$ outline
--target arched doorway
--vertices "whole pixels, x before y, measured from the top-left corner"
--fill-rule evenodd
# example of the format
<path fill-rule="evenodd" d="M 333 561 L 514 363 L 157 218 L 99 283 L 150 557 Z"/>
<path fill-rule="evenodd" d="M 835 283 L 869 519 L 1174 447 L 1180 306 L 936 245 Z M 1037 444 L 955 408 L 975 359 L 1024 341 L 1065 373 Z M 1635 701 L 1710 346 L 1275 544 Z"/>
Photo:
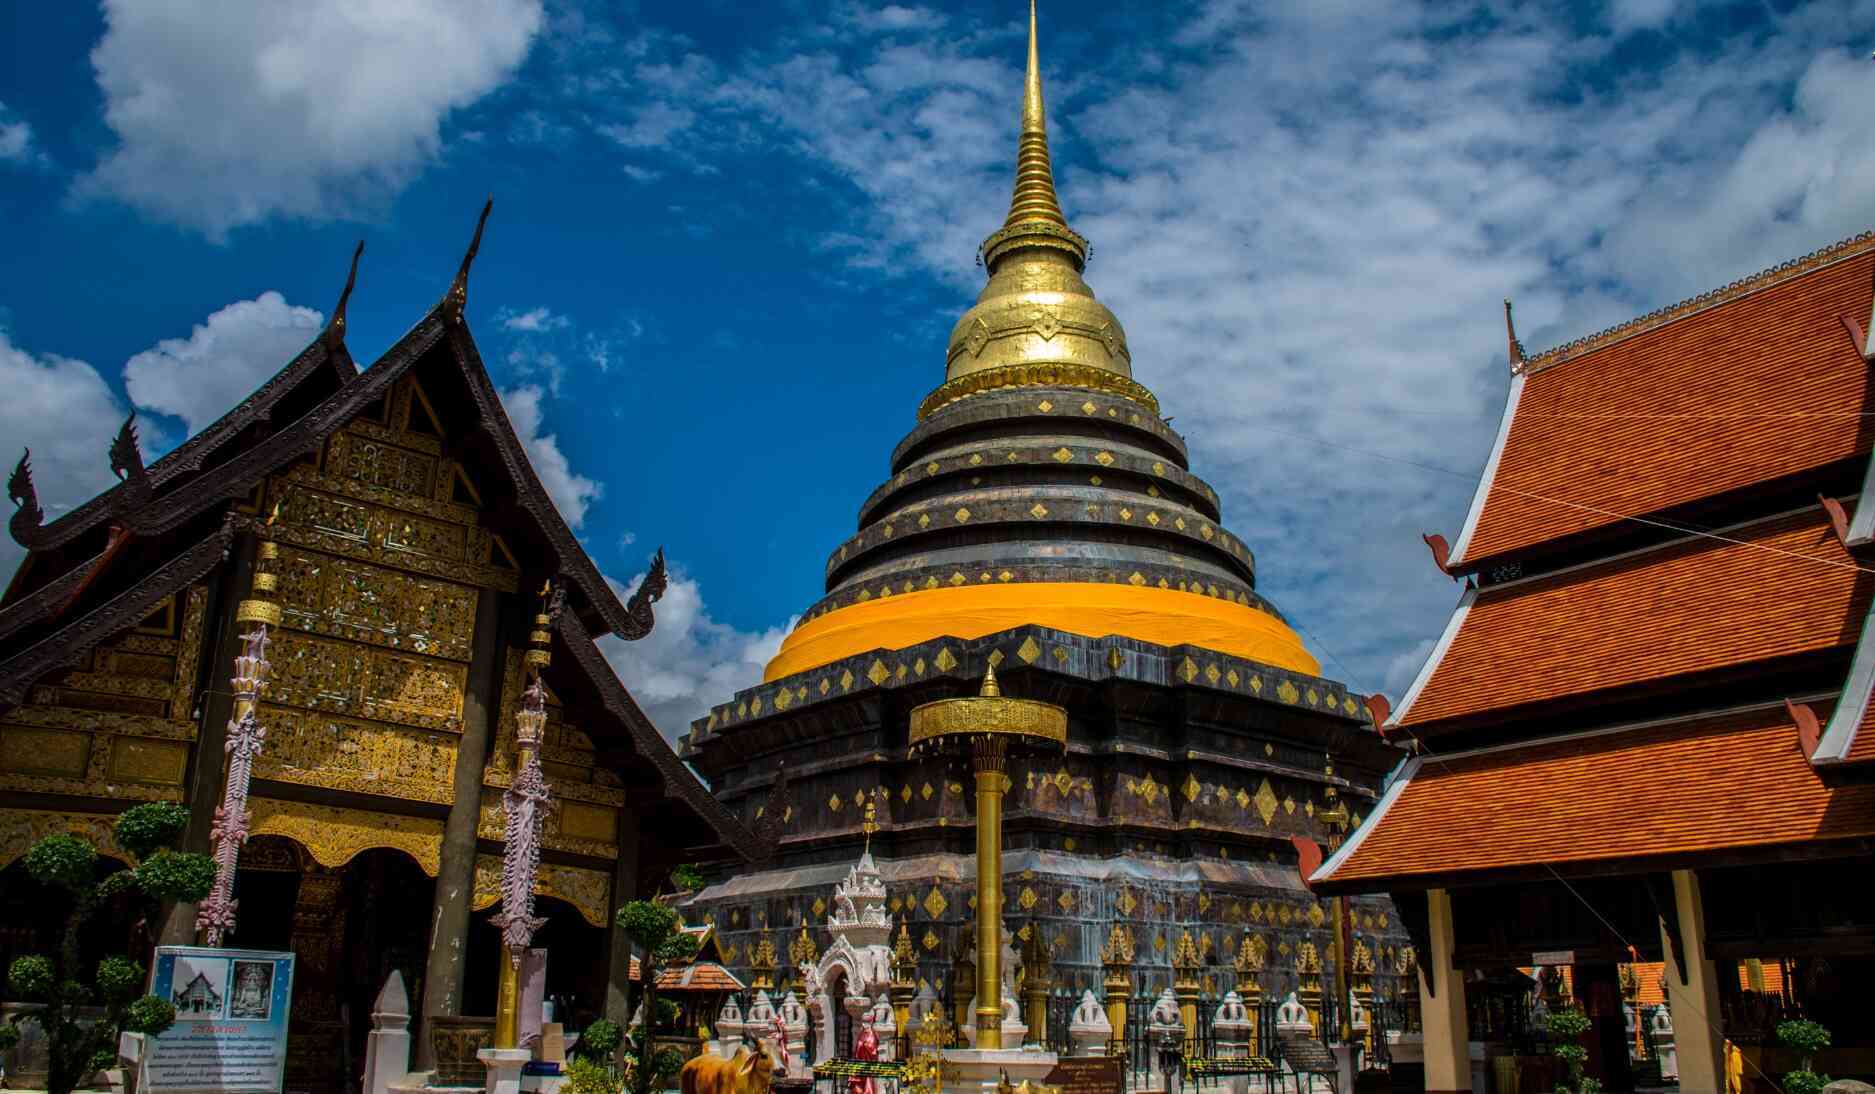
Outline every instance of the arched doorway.
<path fill-rule="evenodd" d="M 555 1002 L 555 1020 L 579 1030 L 592 1019 L 603 1016 L 607 977 L 605 928 L 591 922 L 588 914 L 569 902 L 550 895 L 536 895 L 536 913 L 547 921 L 534 936 L 533 947 L 548 949 L 552 956 L 547 965 L 546 997 Z M 498 929 L 489 922 L 498 911 L 498 904 L 478 909 L 471 918 L 468 945 L 469 962 L 464 977 L 464 1015 L 494 1015 L 501 943 Z"/>
<path fill-rule="evenodd" d="M 259 835 L 245 844 L 236 883 L 239 918 L 228 942 L 232 947 L 292 951 L 297 957 L 289 1038 L 287 1091 L 326 1094 L 357 1090 L 373 1001 L 392 970 L 402 973 L 412 1000 L 420 998 L 434 883 L 414 858 L 400 850 L 367 847 L 337 867 L 322 866 L 301 843 L 284 835 Z"/>

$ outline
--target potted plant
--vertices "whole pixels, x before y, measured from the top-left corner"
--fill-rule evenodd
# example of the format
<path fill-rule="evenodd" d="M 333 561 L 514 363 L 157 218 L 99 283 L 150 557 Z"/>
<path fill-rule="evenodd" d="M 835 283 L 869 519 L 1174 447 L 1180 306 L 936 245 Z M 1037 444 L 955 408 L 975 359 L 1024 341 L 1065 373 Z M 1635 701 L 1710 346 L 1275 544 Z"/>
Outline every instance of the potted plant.
<path fill-rule="evenodd" d="M 0 1051 L 12 1047 L 19 1039 L 18 1023 L 34 1022 L 44 1034 L 48 1056 L 47 1094 L 68 1094 L 97 1072 L 113 1065 L 121 1032 L 155 1035 L 167 1029 L 176 1019 L 173 1005 L 152 995 L 140 995 L 147 975 L 143 967 L 123 955 L 105 957 L 92 968 L 85 968 L 79 943 L 85 922 L 120 895 L 159 903 L 200 901 L 211 890 L 215 867 L 208 855 L 181 853 L 172 848 L 188 823 L 188 812 L 175 803 L 151 803 L 130 808 L 118 818 L 114 830 L 116 843 L 133 857 L 134 867 L 99 878 L 97 848 L 77 835 L 57 834 L 40 839 L 24 856 L 25 870 L 37 881 L 64 890 L 72 899 L 60 947 L 54 955 L 29 954 L 15 959 L 7 971 L 8 988 L 17 999 L 33 1004 L 0 1029 Z M 80 1012 L 101 1004 L 104 1015 L 95 1019 Z"/>

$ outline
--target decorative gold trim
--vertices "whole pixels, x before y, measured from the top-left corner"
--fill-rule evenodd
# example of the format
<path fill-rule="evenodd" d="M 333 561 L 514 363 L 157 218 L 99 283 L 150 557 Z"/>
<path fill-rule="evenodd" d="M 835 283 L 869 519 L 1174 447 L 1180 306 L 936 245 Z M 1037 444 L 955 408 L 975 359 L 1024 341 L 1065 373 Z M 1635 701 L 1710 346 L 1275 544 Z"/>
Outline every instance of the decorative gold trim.
<path fill-rule="evenodd" d="M 540 865 L 534 888 L 535 894 L 554 897 L 572 905 L 589 926 L 604 928 L 610 924 L 609 907 L 610 877 L 601 871 L 548 863 Z M 479 854 L 476 859 L 471 906 L 472 910 L 481 910 L 492 906 L 500 900 L 501 857 Z"/>
<path fill-rule="evenodd" d="M 1038 738 L 1064 745 L 1067 737 L 1067 711 L 1063 708 L 1038 701 L 1001 697 L 977 696 L 931 702 L 916 707 L 911 711 L 909 743 L 915 745 L 926 741 L 955 736 L 997 736 Z"/>
<path fill-rule="evenodd" d="M 113 830 L 116 819 L 114 815 L 14 809 L 0 809 L 0 869 L 6 868 L 46 835 L 70 833 L 85 838 L 95 846 L 102 855 L 126 862 L 130 859 L 115 843 Z"/>
<path fill-rule="evenodd" d="M 1856 257 L 1875 248 L 1875 231 L 1862 233 L 1728 284 L 1617 325 L 1528 357 L 1516 372 L 1530 374 L 1664 326 L 1674 321 L 1730 302 L 1834 263 Z"/>
<path fill-rule="evenodd" d="M 279 835 L 295 840 L 321 865 L 333 869 L 342 867 L 364 850 L 379 848 L 396 849 L 410 855 L 431 878 L 439 874 L 443 824 L 437 820 L 262 798 L 251 799 L 250 835 Z"/>
<path fill-rule="evenodd" d="M 916 417 L 922 421 L 946 406 L 972 396 L 1011 388 L 1030 387 L 1060 387 L 1094 391 L 1127 399 L 1143 406 L 1157 416 L 1159 408 L 1156 398 L 1147 388 L 1128 377 L 1107 369 L 1071 363 L 1050 362 L 999 366 L 968 373 L 948 381 L 932 392 L 921 403 Z"/>

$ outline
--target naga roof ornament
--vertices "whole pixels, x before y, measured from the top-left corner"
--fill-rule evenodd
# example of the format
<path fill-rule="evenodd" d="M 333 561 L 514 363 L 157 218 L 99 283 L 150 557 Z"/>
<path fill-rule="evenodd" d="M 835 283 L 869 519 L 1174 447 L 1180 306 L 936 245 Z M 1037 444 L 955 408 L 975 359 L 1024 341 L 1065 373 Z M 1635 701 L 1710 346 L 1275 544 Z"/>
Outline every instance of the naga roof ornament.
<path fill-rule="evenodd" d="M 38 500 L 30 463 L 30 448 L 26 448 L 8 479 L 8 497 L 18 507 L 11 520 L 13 534 L 16 539 L 25 531 L 39 526 L 43 518 L 43 511 Z"/>
<path fill-rule="evenodd" d="M 138 412 L 133 408 L 109 448 L 110 467 L 120 480 L 138 482 L 147 480 L 147 473 L 141 453 L 138 433 L 135 423 Z"/>

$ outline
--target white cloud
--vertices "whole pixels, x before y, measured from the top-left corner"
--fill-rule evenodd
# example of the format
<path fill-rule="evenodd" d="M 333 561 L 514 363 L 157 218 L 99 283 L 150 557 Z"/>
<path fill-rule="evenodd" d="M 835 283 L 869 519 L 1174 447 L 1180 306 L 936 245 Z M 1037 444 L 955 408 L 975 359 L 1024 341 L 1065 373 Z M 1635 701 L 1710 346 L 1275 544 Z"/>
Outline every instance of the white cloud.
<path fill-rule="evenodd" d="M 600 125 L 597 130 L 604 136 L 627 148 L 646 148 L 663 146 L 672 136 L 689 128 L 696 120 L 695 111 L 667 102 L 652 102 L 627 123 Z"/>
<path fill-rule="evenodd" d="M 509 418 L 524 447 L 537 475 L 552 498 L 569 527 L 576 529 L 582 527 L 589 506 L 603 495 L 603 483 L 575 473 L 553 434 L 543 434 L 543 390 L 536 384 L 502 390 L 499 394 Z"/>
<path fill-rule="evenodd" d="M 28 164 L 42 163 L 45 158 L 35 143 L 30 123 L 20 118 L 4 103 L 0 101 L 0 162 Z"/>
<path fill-rule="evenodd" d="M 278 291 L 266 291 L 254 299 L 228 304 L 194 327 L 188 339 L 167 339 L 129 359 L 124 368 L 125 385 L 132 401 L 141 408 L 182 418 L 189 435 L 198 432 L 256 389 L 302 351 L 322 328 L 323 316 L 318 310 L 288 304 Z"/>
<path fill-rule="evenodd" d="M 757 632 L 744 631 L 712 619 L 697 582 L 672 565 L 667 591 L 655 607 L 656 625 L 650 635 L 633 643 L 607 636 L 599 645 L 644 711 L 669 741 L 688 731 L 691 720 L 707 713 L 709 707 L 760 681 L 765 664 L 774 656 L 794 622 Z M 627 585 L 616 586 L 622 599 L 629 596 L 644 578 L 642 572 Z"/>
<path fill-rule="evenodd" d="M 98 372 L 85 362 L 50 354 L 36 355 L 15 345 L 6 331 L 0 329 L 0 390 L 7 394 L 0 402 L 0 433 L 9 448 L 0 454 L 0 474 L 10 474 L 24 447 L 31 450 L 34 482 L 48 521 L 116 482 L 109 468 L 108 447 L 127 413 Z M 25 553 L 9 536 L 0 530 L 0 575 L 10 575 Z"/>
<path fill-rule="evenodd" d="M 566 316 L 554 313 L 548 306 L 540 306 L 525 312 L 515 312 L 511 310 L 504 310 L 500 315 L 499 320 L 502 326 L 509 331 L 535 333 L 546 332 L 563 329 L 570 325 L 570 320 Z"/>
<path fill-rule="evenodd" d="M 543 24 L 541 0 L 299 0 L 293 3 L 220 4 L 214 0 L 105 0 L 106 33 L 90 55 L 105 102 L 105 119 L 120 142 L 80 185 L 80 193 L 112 195 L 156 216 L 202 230 L 213 238 L 274 215 L 327 218 L 380 208 L 437 155 L 443 118 L 507 81 Z"/>

